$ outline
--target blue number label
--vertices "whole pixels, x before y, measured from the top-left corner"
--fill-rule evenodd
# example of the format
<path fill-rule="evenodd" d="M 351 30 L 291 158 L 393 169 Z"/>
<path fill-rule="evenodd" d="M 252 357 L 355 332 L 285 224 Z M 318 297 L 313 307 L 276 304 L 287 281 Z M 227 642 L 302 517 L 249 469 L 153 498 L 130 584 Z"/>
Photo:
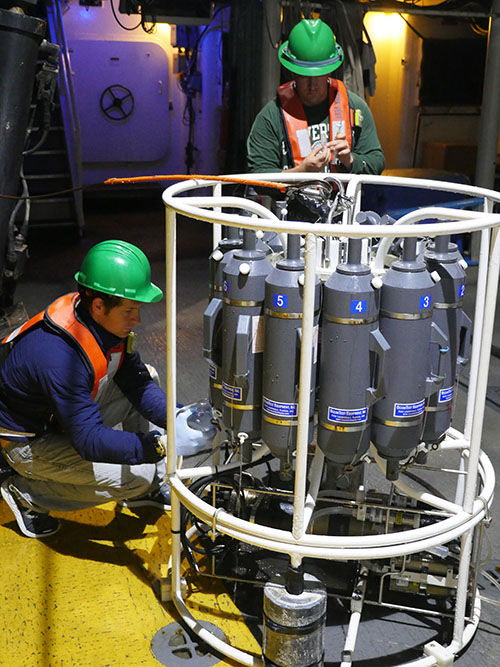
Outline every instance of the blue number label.
<path fill-rule="evenodd" d="M 461 284 L 458 291 L 458 297 L 461 298 L 464 296 L 465 290 L 465 284 Z"/>
<path fill-rule="evenodd" d="M 365 313 L 367 310 L 367 301 L 365 300 L 351 300 L 351 304 L 350 309 L 351 314 L 356 314 Z"/>
<path fill-rule="evenodd" d="M 275 293 L 274 295 L 273 293 L 273 304 L 275 307 L 286 308 L 288 304 L 288 297 L 287 295 L 279 294 Z"/>
<path fill-rule="evenodd" d="M 228 280 L 224 280 L 223 283 L 223 288 L 224 292 L 228 292 L 229 290 L 229 282 Z"/>
<path fill-rule="evenodd" d="M 419 304 L 420 309 L 425 309 L 430 308 L 432 300 L 432 296 L 430 295 L 425 295 L 420 297 L 420 306 Z"/>

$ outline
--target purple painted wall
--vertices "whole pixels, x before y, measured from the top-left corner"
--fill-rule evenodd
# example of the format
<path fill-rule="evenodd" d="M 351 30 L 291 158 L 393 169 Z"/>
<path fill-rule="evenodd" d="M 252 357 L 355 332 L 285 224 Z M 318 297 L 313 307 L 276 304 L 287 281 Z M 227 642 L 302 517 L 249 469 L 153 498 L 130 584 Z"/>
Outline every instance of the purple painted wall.
<path fill-rule="evenodd" d="M 99 183 L 108 178 L 160 174 L 186 173 L 185 150 L 189 137 L 189 129 L 186 119 L 186 95 L 182 92 L 177 72 L 178 49 L 171 44 L 171 30 L 169 24 L 157 24 L 154 34 L 148 34 L 140 27 L 131 31 L 124 30 L 114 18 L 109 0 L 104 0 L 102 7 L 80 7 L 77 0 L 71 0 L 64 8 L 64 25 L 71 61 L 72 79 L 81 132 L 83 184 Z M 218 163 L 222 93 L 221 37 L 228 19 L 220 11 L 203 37 L 198 56 L 198 69 L 201 74 L 201 91 L 193 98 L 194 124 L 192 142 L 196 148 L 191 173 L 218 174 Z M 138 25 L 138 17 L 118 14 L 121 24 L 132 27 Z M 114 97 L 121 99 L 121 107 L 113 104 Z"/>

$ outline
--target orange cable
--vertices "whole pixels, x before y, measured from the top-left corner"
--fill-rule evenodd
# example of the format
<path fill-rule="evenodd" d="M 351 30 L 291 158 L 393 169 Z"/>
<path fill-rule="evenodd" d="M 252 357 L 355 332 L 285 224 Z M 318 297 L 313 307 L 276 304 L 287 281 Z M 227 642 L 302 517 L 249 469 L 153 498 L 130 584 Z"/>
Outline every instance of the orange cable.
<path fill-rule="evenodd" d="M 147 176 L 120 178 L 110 178 L 102 183 L 89 184 L 57 191 L 35 195 L 23 195 L 19 196 L 13 195 L 0 194 L 0 199 L 19 200 L 31 200 L 48 198 L 60 195 L 87 189 L 102 185 L 107 185 L 168 180 L 200 180 L 217 181 L 231 183 L 249 185 L 277 189 L 284 193 L 288 185 L 284 183 L 218 176 L 208 175 L 156 175 L 154 176 Z"/>
<path fill-rule="evenodd" d="M 122 184 L 127 183 L 146 182 L 166 180 L 203 180 L 242 184 L 256 186 L 274 188 L 284 192 L 288 186 L 283 183 L 230 177 L 207 175 L 199 175 L 195 174 L 187 175 L 164 175 L 146 176 L 122 178 L 111 178 L 104 181 L 104 185 Z"/>

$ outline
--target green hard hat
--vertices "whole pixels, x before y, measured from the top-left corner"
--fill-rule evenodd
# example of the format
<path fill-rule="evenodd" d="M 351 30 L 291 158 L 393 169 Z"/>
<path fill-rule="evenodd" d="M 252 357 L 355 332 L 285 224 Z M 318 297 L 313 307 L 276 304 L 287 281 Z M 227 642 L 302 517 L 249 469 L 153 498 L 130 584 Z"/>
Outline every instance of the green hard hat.
<path fill-rule="evenodd" d="M 337 69 L 343 63 L 343 50 L 337 43 L 333 32 L 329 26 L 320 19 L 302 19 L 290 32 L 289 39 L 282 44 L 279 50 L 279 59 L 282 65 L 293 73 L 305 76 L 319 76 L 327 74 Z"/>
<path fill-rule="evenodd" d="M 151 282 L 151 271 L 149 262 L 145 254 L 137 247 L 127 242 L 116 240 L 110 240 L 99 243 L 91 248 L 85 257 L 80 269 L 75 275 L 75 280 L 81 285 L 108 294 L 133 300 L 148 303 L 159 301 L 163 295 L 163 291 Z"/>

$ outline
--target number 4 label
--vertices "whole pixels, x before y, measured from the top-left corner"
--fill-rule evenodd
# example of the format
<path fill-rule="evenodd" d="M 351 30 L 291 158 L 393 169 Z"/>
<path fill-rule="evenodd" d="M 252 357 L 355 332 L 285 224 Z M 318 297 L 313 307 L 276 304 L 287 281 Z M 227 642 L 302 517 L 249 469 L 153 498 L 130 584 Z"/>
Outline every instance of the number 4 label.
<path fill-rule="evenodd" d="M 367 310 L 367 300 L 351 300 L 351 304 L 350 309 L 351 314 L 356 314 L 365 313 Z"/>

